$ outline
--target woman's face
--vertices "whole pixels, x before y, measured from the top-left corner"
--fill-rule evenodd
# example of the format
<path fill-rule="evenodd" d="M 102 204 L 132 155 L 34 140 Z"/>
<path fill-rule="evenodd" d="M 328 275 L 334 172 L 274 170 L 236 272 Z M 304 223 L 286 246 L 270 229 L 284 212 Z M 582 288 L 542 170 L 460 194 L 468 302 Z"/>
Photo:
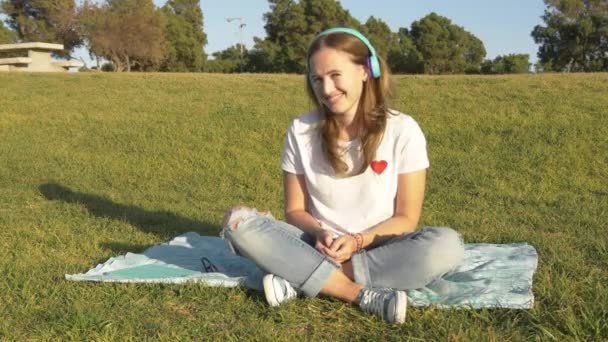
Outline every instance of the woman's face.
<path fill-rule="evenodd" d="M 311 79 L 312 86 L 318 101 L 324 104 L 333 113 L 339 115 L 344 115 L 352 117 L 356 114 L 360 97 L 363 89 L 363 82 L 367 79 L 368 75 L 366 69 L 362 65 L 356 64 L 352 61 L 352 55 L 332 48 L 323 47 L 310 57 Z"/>

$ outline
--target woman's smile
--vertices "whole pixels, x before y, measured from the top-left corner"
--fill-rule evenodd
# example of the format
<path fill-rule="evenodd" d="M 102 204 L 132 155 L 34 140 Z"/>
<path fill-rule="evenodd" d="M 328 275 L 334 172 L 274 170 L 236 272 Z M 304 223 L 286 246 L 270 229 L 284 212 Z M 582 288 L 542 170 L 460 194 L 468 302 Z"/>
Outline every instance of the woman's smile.
<path fill-rule="evenodd" d="M 330 104 L 335 104 L 339 102 L 342 98 L 343 94 L 342 92 L 338 93 L 325 97 L 327 103 Z"/>

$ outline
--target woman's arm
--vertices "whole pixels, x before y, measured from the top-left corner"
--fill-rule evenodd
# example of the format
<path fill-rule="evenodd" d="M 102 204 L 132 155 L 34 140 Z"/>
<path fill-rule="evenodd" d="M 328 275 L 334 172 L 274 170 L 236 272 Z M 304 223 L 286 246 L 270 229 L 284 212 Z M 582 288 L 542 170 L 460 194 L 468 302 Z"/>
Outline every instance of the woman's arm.
<path fill-rule="evenodd" d="M 362 234 L 362 248 L 376 245 L 405 233 L 414 231 L 418 223 L 424 198 L 426 175 L 426 169 L 406 174 L 399 174 L 398 179 L 397 193 L 394 204 L 394 213 L 392 217 L 378 224 Z M 335 258 L 339 263 L 350 259 L 352 255 L 356 250 L 357 242 L 355 237 L 348 235 L 342 235 L 333 241 L 327 254 Z"/>
<path fill-rule="evenodd" d="M 317 220 L 310 215 L 307 210 L 307 203 L 306 199 L 308 195 L 305 184 L 304 176 L 283 171 L 285 213 L 286 221 L 308 233 L 313 234 L 317 231 L 322 229 Z"/>
<path fill-rule="evenodd" d="M 398 177 L 398 182 L 394 213 L 393 217 L 381 222 L 370 229 L 363 233 L 363 247 L 374 245 L 385 241 L 402 234 L 414 231 L 419 221 L 424 198 L 426 178 L 426 169 L 406 174 L 400 174 Z"/>
<path fill-rule="evenodd" d="M 322 228 L 319 222 L 308 212 L 307 201 L 308 195 L 303 175 L 298 175 L 283 171 L 285 211 L 286 221 L 315 237 L 318 243 L 315 247 L 321 252 L 325 252 L 325 249 L 319 245 L 319 241 L 323 246 L 328 248 L 331 244 L 333 240 L 331 233 Z"/>
<path fill-rule="evenodd" d="M 398 181 L 397 192 L 394 203 L 394 213 L 392 217 L 376 225 L 362 234 L 362 248 L 379 244 L 402 234 L 415 230 L 418 223 L 421 212 L 424 197 L 426 178 L 426 169 L 410 173 L 398 175 Z M 323 253 L 328 255 L 340 262 L 347 261 L 355 250 L 356 244 L 355 237 L 348 235 L 343 235 L 334 240 L 328 232 L 321 227 L 317 220 L 312 217 L 307 210 L 307 192 L 303 176 L 284 172 L 285 212 L 287 222 L 316 237 L 318 242 L 315 247 Z"/>

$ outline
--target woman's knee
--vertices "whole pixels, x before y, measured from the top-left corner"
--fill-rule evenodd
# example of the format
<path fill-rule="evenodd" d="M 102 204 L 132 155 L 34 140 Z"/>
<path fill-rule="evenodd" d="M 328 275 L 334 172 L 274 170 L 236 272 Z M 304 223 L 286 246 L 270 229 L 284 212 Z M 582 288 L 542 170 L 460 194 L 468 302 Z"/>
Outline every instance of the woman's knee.
<path fill-rule="evenodd" d="M 461 265 L 464 259 L 464 243 L 461 235 L 453 229 L 446 227 L 428 227 L 427 229 L 432 236 L 433 241 L 430 247 L 433 251 L 429 254 L 432 256 L 432 262 L 438 267 L 445 270 L 444 272 L 450 271 Z"/>
<path fill-rule="evenodd" d="M 221 237 L 226 240 L 233 253 L 244 256 L 249 256 L 253 254 L 257 254 L 260 249 L 267 248 L 268 242 L 268 236 L 264 231 L 268 229 L 267 225 L 268 218 L 257 215 L 234 215 L 234 211 L 226 213 L 222 224 Z"/>
<path fill-rule="evenodd" d="M 242 223 L 249 220 L 253 219 L 257 217 L 268 217 L 272 218 L 271 212 L 258 212 L 256 208 L 253 208 L 240 205 L 237 205 L 225 211 L 224 216 L 222 222 L 222 228 L 233 231 L 237 230 Z"/>
<path fill-rule="evenodd" d="M 255 255 L 261 255 L 269 253 L 273 253 L 277 250 L 287 248 L 284 246 L 290 246 L 308 244 L 302 237 L 303 231 L 270 217 L 262 215 L 255 215 L 247 218 L 233 226 L 229 224 L 225 225 L 222 230 L 222 235 L 229 243 L 233 251 L 241 255 L 251 257 Z"/>

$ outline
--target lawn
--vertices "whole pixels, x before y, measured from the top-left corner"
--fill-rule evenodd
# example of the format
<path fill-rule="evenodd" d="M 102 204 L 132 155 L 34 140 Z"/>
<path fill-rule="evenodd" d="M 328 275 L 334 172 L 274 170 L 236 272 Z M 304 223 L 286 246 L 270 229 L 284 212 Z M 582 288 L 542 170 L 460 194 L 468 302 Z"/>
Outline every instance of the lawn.
<path fill-rule="evenodd" d="M 280 160 L 283 137 L 290 120 L 312 107 L 305 95 L 302 76 L 287 75 L 155 74 L 72 73 L 51 74 L 0 73 L 0 340 L 114 339 L 393 340 L 602 340 L 608 338 L 608 74 L 558 74 L 506 76 L 396 76 L 397 94 L 394 107 L 415 117 L 427 136 L 431 165 L 421 225 L 449 226 L 461 232 L 467 242 L 507 243 L 528 242 L 538 250 L 539 264 L 534 279 L 535 304 L 531 310 L 468 310 L 410 309 L 404 325 L 392 326 L 360 312 L 355 306 L 325 298 L 299 300 L 271 310 L 261 294 L 242 288 L 214 288 L 197 285 L 116 284 L 68 282 L 63 274 L 81 273 L 113 256 L 140 251 L 188 231 L 217 236 L 224 208 L 240 203 L 271 211 L 276 217 L 283 218 Z"/>

